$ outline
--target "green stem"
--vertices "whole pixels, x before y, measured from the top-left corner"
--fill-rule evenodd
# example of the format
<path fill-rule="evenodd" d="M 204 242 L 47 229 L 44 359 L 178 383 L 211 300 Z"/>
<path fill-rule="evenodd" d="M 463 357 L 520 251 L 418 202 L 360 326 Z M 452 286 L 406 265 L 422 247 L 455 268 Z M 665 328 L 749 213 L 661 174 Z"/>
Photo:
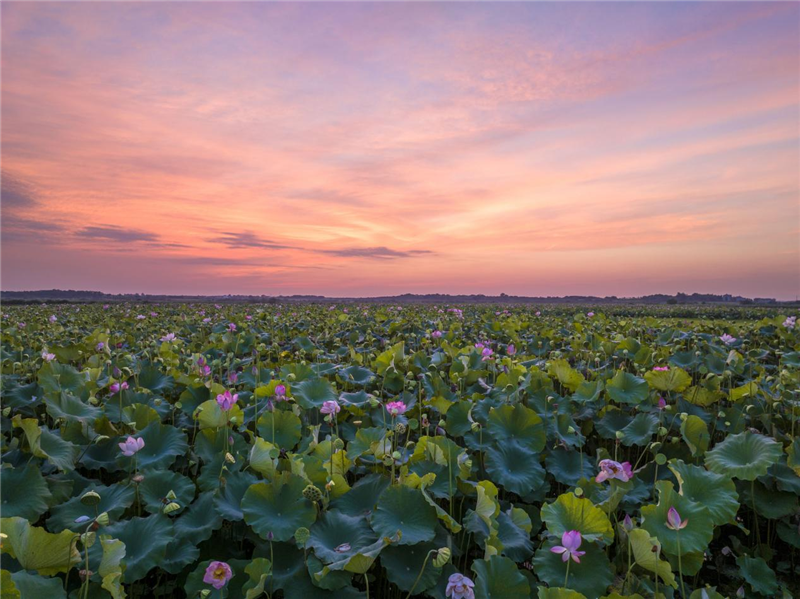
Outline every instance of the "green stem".
<path fill-rule="evenodd" d="M 405 599 L 409 599 L 411 596 L 419 581 L 420 580 L 426 566 L 429 558 L 431 554 L 435 552 L 435 550 L 432 550 L 427 553 L 421 569 L 415 581 L 407 595 Z"/>
<path fill-rule="evenodd" d="M 564 584 L 564 588 L 568 588 L 568 580 L 570 567 L 571 557 L 567 560 L 567 563 L 566 574 Z"/>
<path fill-rule="evenodd" d="M 682 563 L 680 541 L 680 535 L 678 531 L 676 531 L 677 544 L 678 548 L 678 559 L 679 573 L 681 584 L 681 594 L 684 599 L 686 599 L 687 596 L 685 592 L 684 582 L 682 572 Z M 656 578 L 658 577 L 658 573 L 656 573 Z"/>

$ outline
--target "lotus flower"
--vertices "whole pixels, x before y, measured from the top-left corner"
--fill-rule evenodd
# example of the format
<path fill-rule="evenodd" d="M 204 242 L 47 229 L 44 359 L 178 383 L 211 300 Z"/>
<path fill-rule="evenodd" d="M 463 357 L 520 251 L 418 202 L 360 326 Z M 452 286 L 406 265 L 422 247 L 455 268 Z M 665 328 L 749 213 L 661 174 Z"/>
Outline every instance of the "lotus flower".
<path fill-rule="evenodd" d="M 147 318 L 145 317 L 147 316 L 139 314 L 141 315 L 137 315 L 136 318 L 138 320 L 143 320 Z"/>
<path fill-rule="evenodd" d="M 228 379 L 230 383 L 234 385 L 237 383 L 238 379 L 238 372 L 234 371 L 232 371 L 228 373 Z"/>
<path fill-rule="evenodd" d="M 48 353 L 45 349 L 41 354 L 42 359 L 47 362 L 51 362 L 56 356 L 52 353 Z"/>
<path fill-rule="evenodd" d="M 137 438 L 131 437 L 133 436 L 128 436 L 125 442 L 118 444 L 124 456 L 131 457 L 145 446 L 145 442 L 141 437 Z"/>
<path fill-rule="evenodd" d="M 236 331 L 237 327 L 235 323 L 229 323 L 228 328 L 229 331 L 234 332 Z"/>
<path fill-rule="evenodd" d="M 54 323 L 57 321 L 57 317 L 55 315 L 51 315 L 49 318 L 49 322 Z"/>
<path fill-rule="evenodd" d="M 595 316 L 594 312 L 588 312 L 587 315 L 588 318 L 591 318 Z"/>
<path fill-rule="evenodd" d="M 284 401 L 286 398 L 286 388 L 284 384 L 280 384 L 275 387 L 274 393 L 275 391 L 275 397 L 277 401 Z"/>
<path fill-rule="evenodd" d="M 341 409 L 339 405 L 336 400 L 329 400 L 324 402 L 320 410 L 321 414 L 333 415 L 337 414 Z"/>
<path fill-rule="evenodd" d="M 233 406 L 238 400 L 238 394 L 231 394 L 230 390 L 226 390 L 223 394 L 217 394 L 216 400 L 221 410 L 226 411 L 230 410 Z"/>
<path fill-rule="evenodd" d="M 509 344 L 507 347 L 506 351 L 507 355 L 512 356 L 516 354 L 516 348 L 514 344 Z"/>
<path fill-rule="evenodd" d="M 388 412 L 393 416 L 401 415 L 408 409 L 405 403 L 401 401 L 396 401 L 394 402 L 387 403 L 385 407 Z"/>
<path fill-rule="evenodd" d="M 576 530 L 572 530 L 563 533 L 561 541 L 563 545 L 557 545 L 551 548 L 551 552 L 561 554 L 563 562 L 567 562 L 571 558 L 576 563 L 580 563 L 580 558 L 587 552 L 578 550 L 582 542 L 582 538 L 580 532 Z"/>
<path fill-rule="evenodd" d="M 783 326 L 788 329 L 793 329 L 796 325 L 796 318 L 798 317 L 792 316 L 791 317 L 787 317 L 783 323 Z"/>
<path fill-rule="evenodd" d="M 169 333 L 163 337 L 162 336 L 161 341 L 166 343 L 174 341 L 176 339 L 176 335 L 173 333 Z"/>
<path fill-rule="evenodd" d="M 655 366 L 653 369 L 653 371 L 669 371 L 669 366 Z"/>
<path fill-rule="evenodd" d="M 537 316 L 537 317 L 541 315 L 541 311 L 536 310 L 538 311 L 535 312 L 535 316 Z"/>
<path fill-rule="evenodd" d="M 112 394 L 116 394 L 122 390 L 126 390 L 129 389 L 129 384 L 124 381 L 120 383 L 113 383 L 109 388 L 109 389 Z"/>
<path fill-rule="evenodd" d="M 212 586 L 216 589 L 222 589 L 233 576 L 231 568 L 227 563 L 219 561 L 212 561 L 207 568 L 203 578 L 203 582 Z"/>
<path fill-rule="evenodd" d="M 667 403 L 665 399 L 663 397 L 659 397 L 658 404 L 658 408 L 661 410 L 665 409 L 667 405 Z"/>
<path fill-rule="evenodd" d="M 434 330 L 431 334 L 431 336 L 432 338 L 437 339 L 441 338 L 443 334 L 442 331 L 438 330 Z"/>
<path fill-rule="evenodd" d="M 492 359 L 493 351 L 493 350 L 487 347 L 483 348 L 481 353 L 482 357 L 482 361 L 487 361 Z"/>
<path fill-rule="evenodd" d="M 668 510 L 667 519 L 667 527 L 671 529 L 676 531 L 685 528 L 688 523 L 688 519 L 682 521 L 678 511 L 673 507 Z"/>
<path fill-rule="evenodd" d="M 720 339 L 725 345 L 730 345 L 736 342 L 737 340 L 738 339 L 726 333 L 721 336 L 720 335 Z"/>
<path fill-rule="evenodd" d="M 628 462 L 621 463 L 608 459 L 600 460 L 599 466 L 601 471 L 596 477 L 596 482 L 600 483 L 610 479 L 617 479 L 627 483 L 633 476 L 631 464 Z"/>
<path fill-rule="evenodd" d="M 450 599 L 474 599 L 474 582 L 469 578 L 459 573 L 455 573 L 450 576 L 445 591 L 445 596 Z"/>

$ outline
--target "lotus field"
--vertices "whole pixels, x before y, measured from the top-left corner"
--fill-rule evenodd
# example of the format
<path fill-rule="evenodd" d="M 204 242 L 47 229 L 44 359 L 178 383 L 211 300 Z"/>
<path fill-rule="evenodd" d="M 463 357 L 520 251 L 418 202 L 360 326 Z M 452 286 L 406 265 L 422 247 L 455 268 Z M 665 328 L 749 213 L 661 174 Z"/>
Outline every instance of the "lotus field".
<path fill-rule="evenodd" d="M 800 438 L 800 334 L 790 311 L 749 307 L 536 307 L 309 304 L 286 305 L 206 304 L 4 306 L 2 322 L 2 598 L 131 597 L 439 598 L 789 597 L 800 592 Z"/>

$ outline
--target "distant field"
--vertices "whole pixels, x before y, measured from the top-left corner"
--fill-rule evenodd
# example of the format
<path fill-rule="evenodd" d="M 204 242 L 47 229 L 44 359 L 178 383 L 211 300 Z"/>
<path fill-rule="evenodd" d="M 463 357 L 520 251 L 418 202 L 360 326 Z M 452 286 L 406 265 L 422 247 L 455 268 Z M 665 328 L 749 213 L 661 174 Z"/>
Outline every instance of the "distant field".
<path fill-rule="evenodd" d="M 777 597 L 800 593 L 796 551 L 800 546 L 800 336 L 796 308 L 710 305 L 621 306 L 442 304 L 121 304 L 3 306 L 2 321 L 2 597 L 283 597 L 466 598 Z"/>

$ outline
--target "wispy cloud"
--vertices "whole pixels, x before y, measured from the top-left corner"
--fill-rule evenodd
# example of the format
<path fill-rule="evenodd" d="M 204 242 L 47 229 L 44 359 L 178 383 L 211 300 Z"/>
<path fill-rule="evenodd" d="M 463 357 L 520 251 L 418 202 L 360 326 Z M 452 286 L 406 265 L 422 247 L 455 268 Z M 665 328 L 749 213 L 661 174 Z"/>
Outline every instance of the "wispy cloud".
<path fill-rule="evenodd" d="M 279 244 L 262 238 L 251 232 L 240 232 L 238 233 L 223 233 L 216 237 L 209 239 L 210 243 L 221 244 L 233 249 L 250 249 L 254 248 L 263 249 L 285 249 L 291 246 Z"/>
<path fill-rule="evenodd" d="M 131 229 L 123 227 L 101 226 L 89 226 L 79 231 L 77 235 L 81 237 L 93 240 L 108 241 L 124 243 L 149 242 L 155 242 L 159 240 L 159 236 L 157 234 L 142 230 Z"/>
<path fill-rule="evenodd" d="M 407 258 L 430 254 L 433 252 L 426 250 L 408 250 L 406 251 L 390 249 L 386 247 L 381 246 L 377 247 L 353 248 L 320 250 L 321 253 L 342 257 L 382 259 Z"/>

